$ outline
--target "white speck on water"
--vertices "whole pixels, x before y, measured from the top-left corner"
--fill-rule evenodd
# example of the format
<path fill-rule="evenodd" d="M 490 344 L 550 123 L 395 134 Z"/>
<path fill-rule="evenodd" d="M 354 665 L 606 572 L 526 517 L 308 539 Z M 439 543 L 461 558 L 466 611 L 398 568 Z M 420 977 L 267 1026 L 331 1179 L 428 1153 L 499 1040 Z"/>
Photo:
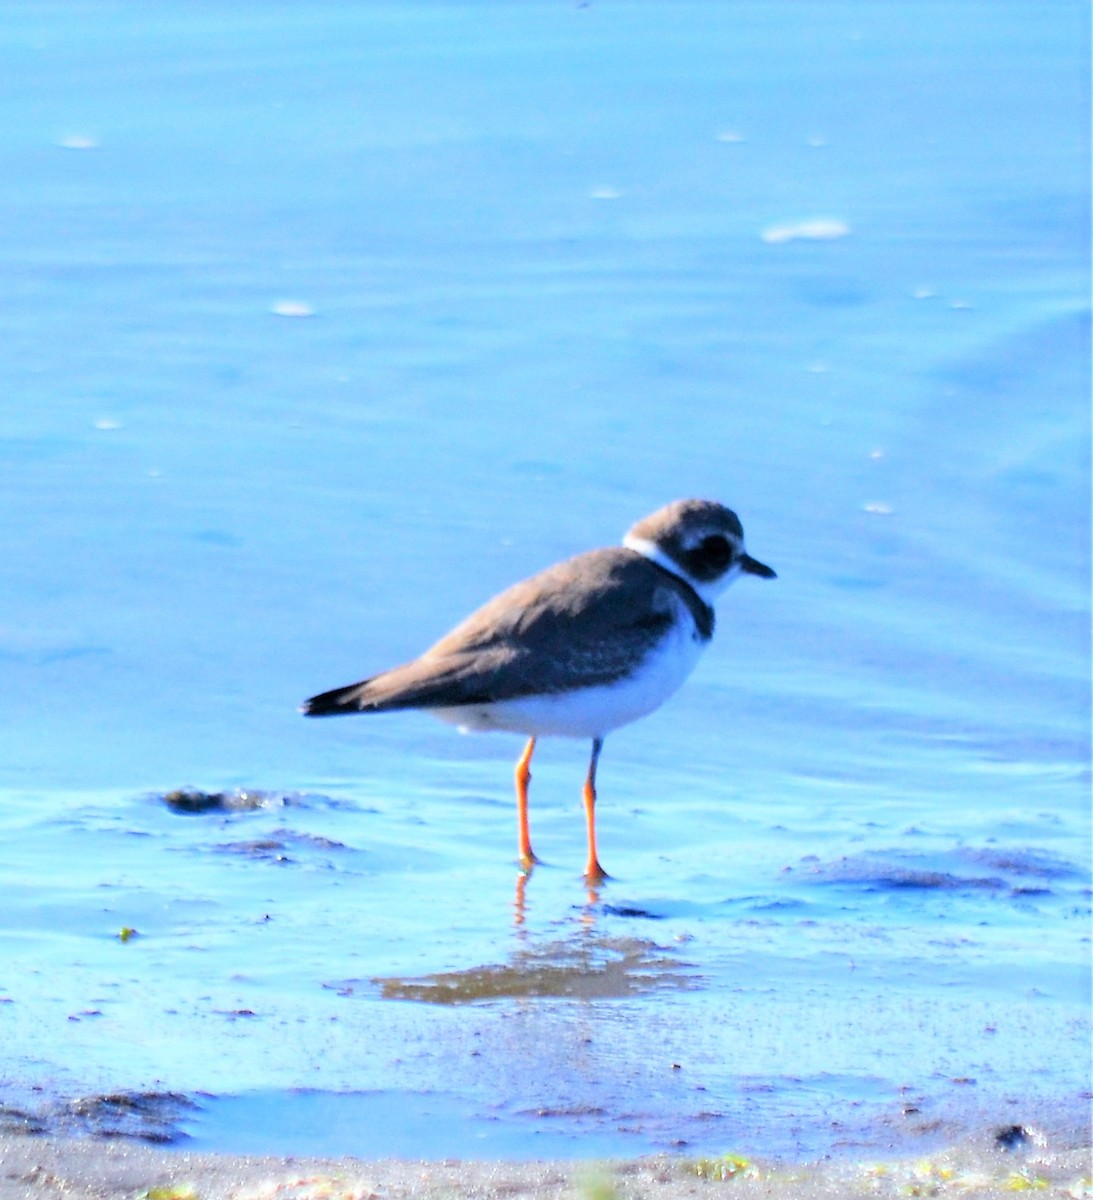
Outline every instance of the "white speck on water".
<path fill-rule="evenodd" d="M 782 244 L 797 240 L 822 241 L 836 240 L 848 236 L 852 230 L 847 223 L 839 219 L 817 218 L 791 223 L 778 224 L 766 227 L 761 234 L 762 240 L 769 244 Z"/>
<path fill-rule="evenodd" d="M 282 317 L 295 318 L 304 318 L 313 316 L 315 312 L 314 308 L 308 303 L 296 300 L 280 300 L 271 305 L 270 311 L 274 314 Z"/>
<path fill-rule="evenodd" d="M 100 145 L 97 139 L 86 135 L 70 134 L 57 139 L 56 145 L 64 149 L 84 151 L 98 149 Z"/>

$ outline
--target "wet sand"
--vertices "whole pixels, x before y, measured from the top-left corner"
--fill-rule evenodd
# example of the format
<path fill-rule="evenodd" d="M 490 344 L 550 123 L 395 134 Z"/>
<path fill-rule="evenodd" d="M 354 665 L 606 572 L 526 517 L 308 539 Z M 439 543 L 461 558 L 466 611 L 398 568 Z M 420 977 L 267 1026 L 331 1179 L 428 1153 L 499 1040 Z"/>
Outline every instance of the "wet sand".
<path fill-rule="evenodd" d="M 1001 1197 L 1024 1191 L 1072 1200 L 1093 1197 L 1093 1175 L 1089 1148 L 1054 1147 L 1034 1132 L 1015 1132 L 1008 1138 L 995 1131 L 944 1152 L 887 1161 L 830 1161 L 796 1164 L 754 1162 L 739 1156 L 693 1158 L 660 1156 L 625 1162 L 425 1162 L 216 1155 L 155 1148 L 128 1140 L 69 1139 L 18 1134 L 0 1135 L 0 1199 L 142 1197 L 146 1200 L 450 1200 L 454 1197 L 500 1200 L 521 1196 L 536 1200 L 681 1200 L 685 1197 L 717 1196 L 728 1186 L 733 1197 L 895 1197 L 918 1196 Z"/>

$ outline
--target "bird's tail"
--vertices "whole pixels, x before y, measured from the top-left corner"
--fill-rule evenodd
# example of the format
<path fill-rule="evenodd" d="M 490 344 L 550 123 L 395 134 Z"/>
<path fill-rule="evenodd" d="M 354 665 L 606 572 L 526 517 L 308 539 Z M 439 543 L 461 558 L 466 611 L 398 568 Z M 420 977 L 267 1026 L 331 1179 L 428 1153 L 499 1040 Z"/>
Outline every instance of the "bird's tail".
<path fill-rule="evenodd" d="M 482 702 L 489 698 L 478 684 L 474 669 L 478 661 L 474 655 L 457 655 L 438 660 L 425 657 L 381 673 L 360 682 L 337 688 L 310 698 L 300 708 L 306 716 L 327 716 L 365 712 L 378 712 L 420 708 L 442 708 Z"/>
<path fill-rule="evenodd" d="M 371 707 L 365 697 L 369 681 L 364 681 L 331 690 L 308 699 L 300 706 L 300 710 L 304 715 L 313 717 L 343 715 L 364 711 Z"/>

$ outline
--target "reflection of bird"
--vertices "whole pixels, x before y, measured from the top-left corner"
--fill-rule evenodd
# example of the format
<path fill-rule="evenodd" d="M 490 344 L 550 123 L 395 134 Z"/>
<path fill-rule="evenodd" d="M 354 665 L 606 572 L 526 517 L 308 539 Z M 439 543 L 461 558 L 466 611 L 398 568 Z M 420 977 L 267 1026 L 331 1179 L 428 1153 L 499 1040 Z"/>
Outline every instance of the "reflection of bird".
<path fill-rule="evenodd" d="M 301 707 L 305 715 L 318 716 L 421 708 L 466 730 L 506 730 L 530 736 L 516 767 L 520 863 L 527 870 L 537 861 L 530 844 L 527 803 L 530 763 L 538 736 L 590 737 L 593 749 L 583 790 L 588 834 L 587 881 L 595 883 L 606 878 L 597 857 L 594 818 L 596 766 L 606 733 L 653 711 L 684 682 L 714 631 L 713 599 L 741 572 L 773 579 L 775 572 L 745 553 L 742 525 L 734 512 L 712 501 L 686 500 L 670 504 L 632 526 L 621 547 L 588 551 L 512 586 L 479 609 L 417 659 L 362 681 L 312 697 Z"/>

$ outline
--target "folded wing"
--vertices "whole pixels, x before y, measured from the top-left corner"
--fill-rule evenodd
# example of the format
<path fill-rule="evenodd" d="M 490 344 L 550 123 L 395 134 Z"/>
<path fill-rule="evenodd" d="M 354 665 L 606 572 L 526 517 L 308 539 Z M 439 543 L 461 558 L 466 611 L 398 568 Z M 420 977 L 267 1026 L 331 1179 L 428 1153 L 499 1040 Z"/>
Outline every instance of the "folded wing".
<path fill-rule="evenodd" d="M 413 708 L 446 708 L 489 703 L 607 683 L 627 674 L 642 651 L 649 649 L 670 627 L 679 600 L 661 572 L 633 552 L 621 549 L 595 551 L 560 564 L 508 589 L 479 609 L 416 660 L 357 683 L 310 698 L 301 709 L 306 715 L 319 716 Z"/>

